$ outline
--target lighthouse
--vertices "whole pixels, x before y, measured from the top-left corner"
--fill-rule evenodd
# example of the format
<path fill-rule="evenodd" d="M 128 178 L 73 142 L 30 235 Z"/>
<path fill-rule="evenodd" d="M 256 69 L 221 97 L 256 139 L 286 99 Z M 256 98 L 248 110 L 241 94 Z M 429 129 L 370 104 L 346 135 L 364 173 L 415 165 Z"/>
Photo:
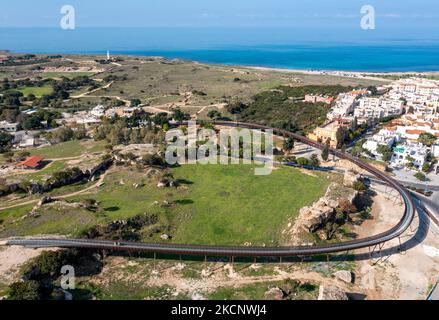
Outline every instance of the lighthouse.
<path fill-rule="evenodd" d="M 110 52 L 111 51 L 107 50 L 107 61 L 111 60 L 110 59 Z"/>

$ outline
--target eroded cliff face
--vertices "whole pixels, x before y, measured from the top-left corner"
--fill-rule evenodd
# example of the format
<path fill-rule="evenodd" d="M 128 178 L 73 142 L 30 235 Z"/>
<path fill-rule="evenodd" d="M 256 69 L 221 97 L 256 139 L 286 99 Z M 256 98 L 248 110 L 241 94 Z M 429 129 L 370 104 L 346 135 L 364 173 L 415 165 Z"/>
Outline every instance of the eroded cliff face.
<path fill-rule="evenodd" d="M 354 203 L 358 195 L 358 191 L 356 191 L 350 187 L 344 186 L 333 182 L 329 187 L 325 195 L 312 205 L 301 209 L 298 217 L 294 222 L 289 224 L 289 228 L 283 231 L 291 240 L 293 244 L 298 245 L 304 244 L 303 235 L 309 233 L 317 233 L 322 240 L 328 240 L 327 232 L 319 232 L 325 228 L 327 224 L 336 220 L 337 212 L 341 209 Z"/>

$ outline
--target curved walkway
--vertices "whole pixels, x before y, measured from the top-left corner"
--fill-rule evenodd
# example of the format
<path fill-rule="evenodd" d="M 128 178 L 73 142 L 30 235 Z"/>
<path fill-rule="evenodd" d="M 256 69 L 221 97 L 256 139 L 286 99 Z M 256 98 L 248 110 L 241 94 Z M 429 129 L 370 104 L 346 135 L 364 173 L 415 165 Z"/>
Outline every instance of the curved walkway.
<path fill-rule="evenodd" d="M 314 246 L 272 247 L 214 246 L 190 245 L 125 242 L 116 242 L 100 240 L 78 239 L 14 239 L 5 241 L 7 245 L 20 245 L 38 248 L 45 247 L 84 248 L 123 251 L 139 251 L 166 254 L 175 254 L 225 256 L 240 257 L 248 256 L 255 257 L 271 256 L 275 257 L 290 256 L 303 256 L 327 254 L 380 246 L 385 243 L 402 235 L 410 226 L 415 216 L 416 208 L 409 192 L 395 180 L 376 168 L 350 155 L 331 148 L 330 153 L 340 158 L 348 160 L 370 173 L 387 184 L 399 193 L 405 205 L 405 210 L 402 219 L 391 229 L 383 233 L 365 238 L 339 243 Z M 323 149 L 324 145 L 292 132 L 249 123 L 222 121 L 215 121 L 214 124 L 219 125 L 252 129 L 271 130 L 276 134 L 293 138 L 315 148 Z"/>

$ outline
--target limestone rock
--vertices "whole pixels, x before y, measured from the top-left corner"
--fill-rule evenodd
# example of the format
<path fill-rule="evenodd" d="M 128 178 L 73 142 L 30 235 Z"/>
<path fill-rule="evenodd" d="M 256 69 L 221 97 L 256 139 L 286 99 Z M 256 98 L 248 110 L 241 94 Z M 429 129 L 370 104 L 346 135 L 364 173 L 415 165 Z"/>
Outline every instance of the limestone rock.
<path fill-rule="evenodd" d="M 356 172 L 357 171 L 351 170 L 346 170 L 345 172 L 343 184 L 347 187 L 352 187 L 354 183 L 361 180 L 361 175 Z"/>
<path fill-rule="evenodd" d="M 339 300 L 348 300 L 348 298 L 345 292 L 341 288 L 334 286 L 327 286 L 321 285 L 319 289 L 319 293 L 318 300 L 332 300 L 330 301 Z"/>
<path fill-rule="evenodd" d="M 279 288 L 277 287 L 273 287 L 275 288 L 272 288 L 265 293 L 264 298 L 268 300 L 283 300 L 284 296 L 284 292 Z"/>
<path fill-rule="evenodd" d="M 48 197 L 49 196 L 45 196 L 41 198 L 37 205 L 39 207 L 43 206 L 43 205 L 48 203 L 51 202 L 52 202 L 52 198 Z"/>
<path fill-rule="evenodd" d="M 159 183 L 157 185 L 158 188 L 166 188 L 167 186 L 167 184 L 165 182 L 161 181 L 159 181 Z"/>
<path fill-rule="evenodd" d="M 336 278 L 344 282 L 348 283 L 352 283 L 353 281 L 353 274 L 349 271 L 345 270 L 341 270 L 336 272 L 335 271 L 334 275 Z"/>
<path fill-rule="evenodd" d="M 171 237 L 167 234 L 163 234 L 159 237 L 164 240 L 169 240 Z"/>

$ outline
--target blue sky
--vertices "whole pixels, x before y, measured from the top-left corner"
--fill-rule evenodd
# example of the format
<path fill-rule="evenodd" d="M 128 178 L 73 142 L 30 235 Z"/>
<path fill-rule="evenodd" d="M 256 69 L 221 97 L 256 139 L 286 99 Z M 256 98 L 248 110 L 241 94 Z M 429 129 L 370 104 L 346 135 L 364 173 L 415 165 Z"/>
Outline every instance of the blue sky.
<path fill-rule="evenodd" d="M 439 0 L 433 0 L 280 0 L 96 0 L 1 0 L 0 21 L 0 27 L 58 27 L 61 15 L 59 11 L 62 5 L 69 4 L 74 6 L 76 10 L 76 24 L 78 28 L 93 27 L 312 27 L 321 28 L 358 26 L 360 19 L 360 8 L 366 4 L 371 4 L 376 8 L 377 18 L 377 27 L 412 29 L 428 28 L 438 28 L 439 14 Z"/>

